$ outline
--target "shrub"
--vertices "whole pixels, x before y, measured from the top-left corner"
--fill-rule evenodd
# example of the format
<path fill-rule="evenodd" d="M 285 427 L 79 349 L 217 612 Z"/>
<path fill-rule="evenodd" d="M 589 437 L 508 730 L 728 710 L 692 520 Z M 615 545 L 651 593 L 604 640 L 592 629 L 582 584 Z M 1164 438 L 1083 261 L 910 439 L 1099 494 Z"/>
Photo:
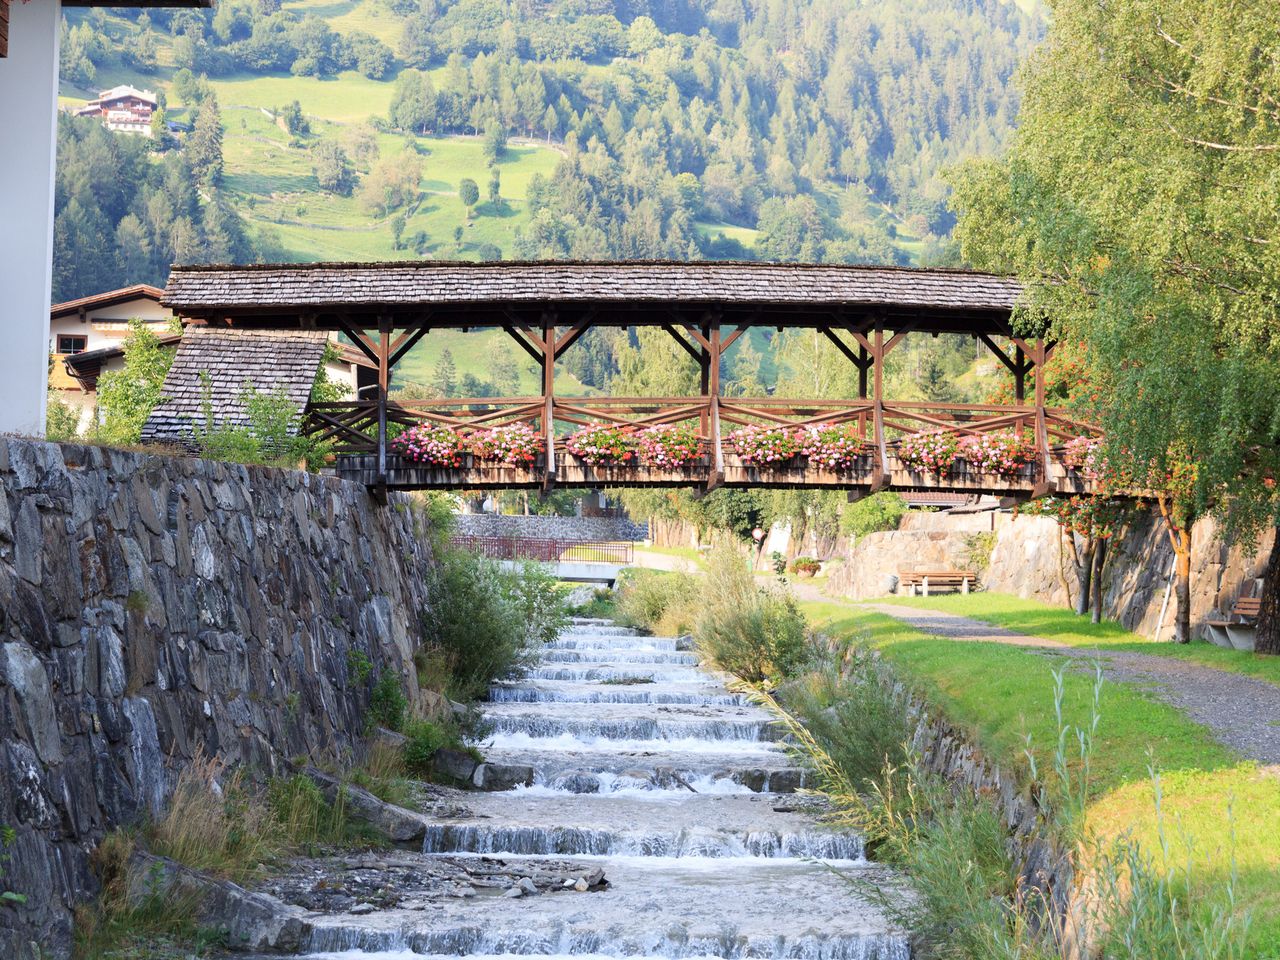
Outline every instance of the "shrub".
<path fill-rule="evenodd" d="M 431 608 L 423 614 L 423 646 L 418 659 L 435 664 L 438 671 L 447 674 L 447 692 L 456 700 L 471 700 L 483 694 L 493 680 L 509 677 L 533 658 L 532 643 L 558 631 L 564 610 L 558 601 L 544 604 L 532 595 L 547 583 L 530 568 L 507 573 L 496 562 L 459 551 L 444 552 L 431 576 Z"/>
<path fill-rule="evenodd" d="M 123 343 L 124 365 L 122 369 L 103 373 L 98 379 L 97 402 L 102 420 L 94 429 L 97 438 L 107 443 L 118 444 L 138 443 L 143 427 L 152 410 L 161 399 L 163 382 L 176 352 L 161 345 L 159 337 L 138 318 L 129 320 L 130 333 Z"/>
<path fill-rule="evenodd" d="M 76 409 L 55 396 L 51 389 L 47 402 L 45 438 L 52 442 L 66 442 L 75 440 L 78 436 L 80 416 Z"/>
<path fill-rule="evenodd" d="M 699 438 L 689 426 L 659 426 L 650 428 L 642 432 L 639 437 L 640 448 L 646 462 L 654 466 L 665 468 L 676 468 L 684 466 L 697 460 L 701 452 Z"/>
<path fill-rule="evenodd" d="M 901 496 L 894 492 L 882 491 L 857 501 L 847 507 L 842 514 L 840 522 L 841 532 L 857 539 L 869 533 L 896 530 L 899 526 L 903 515 L 907 512 L 907 505 Z"/>
<path fill-rule="evenodd" d="M 247 423 L 240 425 L 215 421 L 212 399 L 212 382 L 207 372 L 201 372 L 203 424 L 192 423 L 193 438 L 203 458 L 234 462 L 293 467 L 304 461 L 311 467 L 317 466 L 327 452 L 322 444 L 300 434 L 301 413 L 280 387 L 271 392 L 257 391 L 247 380 L 239 396 Z"/>
<path fill-rule="evenodd" d="M 457 729 L 448 723 L 423 719 L 412 720 L 405 730 L 406 740 L 402 747 L 401 756 L 405 771 L 428 780 L 435 776 L 434 761 L 436 753 L 442 749 L 466 750 L 465 746 Z"/>
<path fill-rule="evenodd" d="M 554 641 L 568 624 L 568 611 L 563 597 L 557 589 L 557 582 L 547 566 L 533 562 L 525 562 L 510 578 L 510 594 L 524 620 L 528 644 L 536 648 Z"/>
<path fill-rule="evenodd" d="M 702 654 L 721 668 L 749 682 L 782 679 L 797 670 L 807 658 L 808 642 L 806 623 L 790 593 L 775 586 L 759 587 L 749 569 L 746 554 L 735 547 L 724 546 L 711 552 L 705 586 L 705 600 L 695 626 L 695 639 Z"/>
<path fill-rule="evenodd" d="M 790 565 L 792 572 L 803 575 L 811 576 L 817 574 L 821 568 L 821 563 L 816 558 L 808 557 L 798 557 L 793 559 Z"/>
<path fill-rule="evenodd" d="M 579 458 L 589 465 L 614 465 L 633 464 L 637 457 L 637 440 L 622 428 L 600 424 L 582 428 L 567 439 L 566 446 L 570 453 Z"/>
<path fill-rule="evenodd" d="M 699 581 L 689 574 L 642 570 L 625 570 L 620 580 L 616 604 L 617 617 L 621 623 L 665 635 L 680 635 L 691 629 L 695 618 L 694 604 L 699 592 Z"/>
<path fill-rule="evenodd" d="M 401 679 L 394 670 L 384 669 L 380 673 L 371 693 L 368 717 L 370 722 L 398 732 L 404 725 L 408 702 L 403 691 Z"/>

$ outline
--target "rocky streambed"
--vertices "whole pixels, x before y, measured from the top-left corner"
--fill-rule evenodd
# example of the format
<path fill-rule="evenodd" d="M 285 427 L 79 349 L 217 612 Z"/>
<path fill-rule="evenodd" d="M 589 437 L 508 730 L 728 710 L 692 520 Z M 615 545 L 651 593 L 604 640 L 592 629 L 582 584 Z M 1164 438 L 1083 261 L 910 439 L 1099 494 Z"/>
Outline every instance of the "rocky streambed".
<path fill-rule="evenodd" d="M 894 890 L 897 879 L 864 859 L 861 838 L 822 826 L 811 802 L 792 794 L 805 775 L 790 761 L 768 716 L 704 671 L 676 639 L 640 636 L 607 622 L 578 620 L 549 649 L 525 680 L 495 686 L 485 712 L 494 732 L 484 746 L 487 764 L 469 773 L 476 783 L 507 788 L 485 792 L 434 789 L 424 812 L 378 812 L 407 850 L 304 861 L 250 893 L 230 939 L 243 950 L 348 960 L 429 955 L 451 956 L 772 957 L 811 960 L 907 960 L 907 939 L 848 883 L 848 874 Z"/>

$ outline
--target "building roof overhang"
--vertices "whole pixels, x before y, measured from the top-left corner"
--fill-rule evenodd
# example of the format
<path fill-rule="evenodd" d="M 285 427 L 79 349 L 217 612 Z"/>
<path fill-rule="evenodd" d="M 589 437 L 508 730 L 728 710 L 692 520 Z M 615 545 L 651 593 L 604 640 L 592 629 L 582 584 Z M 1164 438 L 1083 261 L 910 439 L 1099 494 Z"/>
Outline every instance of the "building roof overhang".
<path fill-rule="evenodd" d="M 52 320 L 86 311 L 115 305 L 145 298 L 160 304 L 165 292 L 157 287 L 145 284 L 137 284 L 127 287 L 108 291 L 53 305 L 50 314 Z"/>

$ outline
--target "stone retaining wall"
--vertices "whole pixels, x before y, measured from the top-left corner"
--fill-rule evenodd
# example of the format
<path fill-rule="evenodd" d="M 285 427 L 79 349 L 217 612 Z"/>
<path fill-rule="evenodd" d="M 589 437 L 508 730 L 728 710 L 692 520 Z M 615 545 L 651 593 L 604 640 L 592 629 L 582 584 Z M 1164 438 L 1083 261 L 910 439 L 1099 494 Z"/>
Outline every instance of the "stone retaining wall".
<path fill-rule="evenodd" d="M 456 519 L 456 532 L 463 535 L 525 539 L 553 539 L 577 541 L 622 541 L 643 540 L 647 535 L 646 528 L 624 518 L 541 516 L 486 514 L 459 514 Z"/>
<path fill-rule="evenodd" d="M 379 509 L 361 487 L 302 473 L 15 439 L 0 439 L 0 819 L 15 839 L 0 855 L 0 889 L 27 895 L 23 906 L 0 904 L 0 957 L 65 957 L 71 950 L 71 909 L 97 892 L 88 856 L 105 831 L 161 810 L 182 766 L 198 753 L 218 754 L 264 773 L 278 771 L 290 757 L 337 758 L 359 749 L 371 679 L 386 668 L 408 678 L 432 559 L 423 518 L 401 497 Z M 374 669 L 362 681 L 355 673 L 365 657 Z"/>
<path fill-rule="evenodd" d="M 1069 553 L 1056 522 L 1049 518 L 998 513 L 969 514 L 907 514 L 899 531 L 869 534 L 844 551 L 845 563 L 831 575 L 830 592 L 857 600 L 888 595 L 898 569 L 926 566 L 953 568 L 973 566 L 974 551 L 983 552 L 987 543 L 977 538 L 994 532 L 994 543 L 981 579 L 985 588 L 1062 606 L 1074 605 L 1078 593 Z M 1131 525 L 1124 536 L 1112 542 L 1104 575 L 1104 613 L 1138 634 L 1155 635 L 1173 558 L 1171 544 L 1157 515 L 1152 511 Z M 1192 568 L 1192 622 L 1198 626 L 1216 610 L 1228 609 L 1239 595 L 1250 593 L 1265 570 L 1273 534 L 1264 535 L 1258 544 L 1229 546 L 1223 541 L 1212 518 L 1199 520 L 1193 531 Z M 1172 636 L 1173 600 L 1164 618 L 1163 637 Z"/>

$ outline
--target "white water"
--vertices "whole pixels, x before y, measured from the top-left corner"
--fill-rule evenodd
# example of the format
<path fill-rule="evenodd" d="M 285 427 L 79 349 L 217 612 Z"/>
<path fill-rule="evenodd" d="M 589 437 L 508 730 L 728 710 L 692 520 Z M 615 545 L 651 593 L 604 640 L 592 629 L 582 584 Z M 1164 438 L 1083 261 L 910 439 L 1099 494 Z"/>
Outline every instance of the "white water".
<path fill-rule="evenodd" d="M 553 960 L 629 957 L 806 960 L 908 960 L 906 941 L 832 869 L 880 882 L 886 875 L 864 860 L 861 838 L 826 828 L 784 795 L 758 791 L 792 788 L 803 781 L 766 713 L 727 690 L 672 638 L 643 637 L 601 621 L 579 621 L 547 649 L 545 658 L 522 680 L 494 685 L 486 715 L 492 734 L 479 745 L 490 762 L 531 765 L 536 785 L 499 793 L 458 794 L 462 814 L 429 826 L 422 851 L 426 857 L 498 858 L 512 868 L 571 862 L 603 869 L 609 886 L 598 893 L 550 892 L 515 899 L 493 895 L 434 901 L 426 910 L 386 910 L 364 916 L 326 915 L 312 922 L 309 944 L 315 958 L 354 960 L 473 956 L 488 960 L 532 956 Z M 650 682 L 623 685 L 603 681 L 634 676 Z"/>

